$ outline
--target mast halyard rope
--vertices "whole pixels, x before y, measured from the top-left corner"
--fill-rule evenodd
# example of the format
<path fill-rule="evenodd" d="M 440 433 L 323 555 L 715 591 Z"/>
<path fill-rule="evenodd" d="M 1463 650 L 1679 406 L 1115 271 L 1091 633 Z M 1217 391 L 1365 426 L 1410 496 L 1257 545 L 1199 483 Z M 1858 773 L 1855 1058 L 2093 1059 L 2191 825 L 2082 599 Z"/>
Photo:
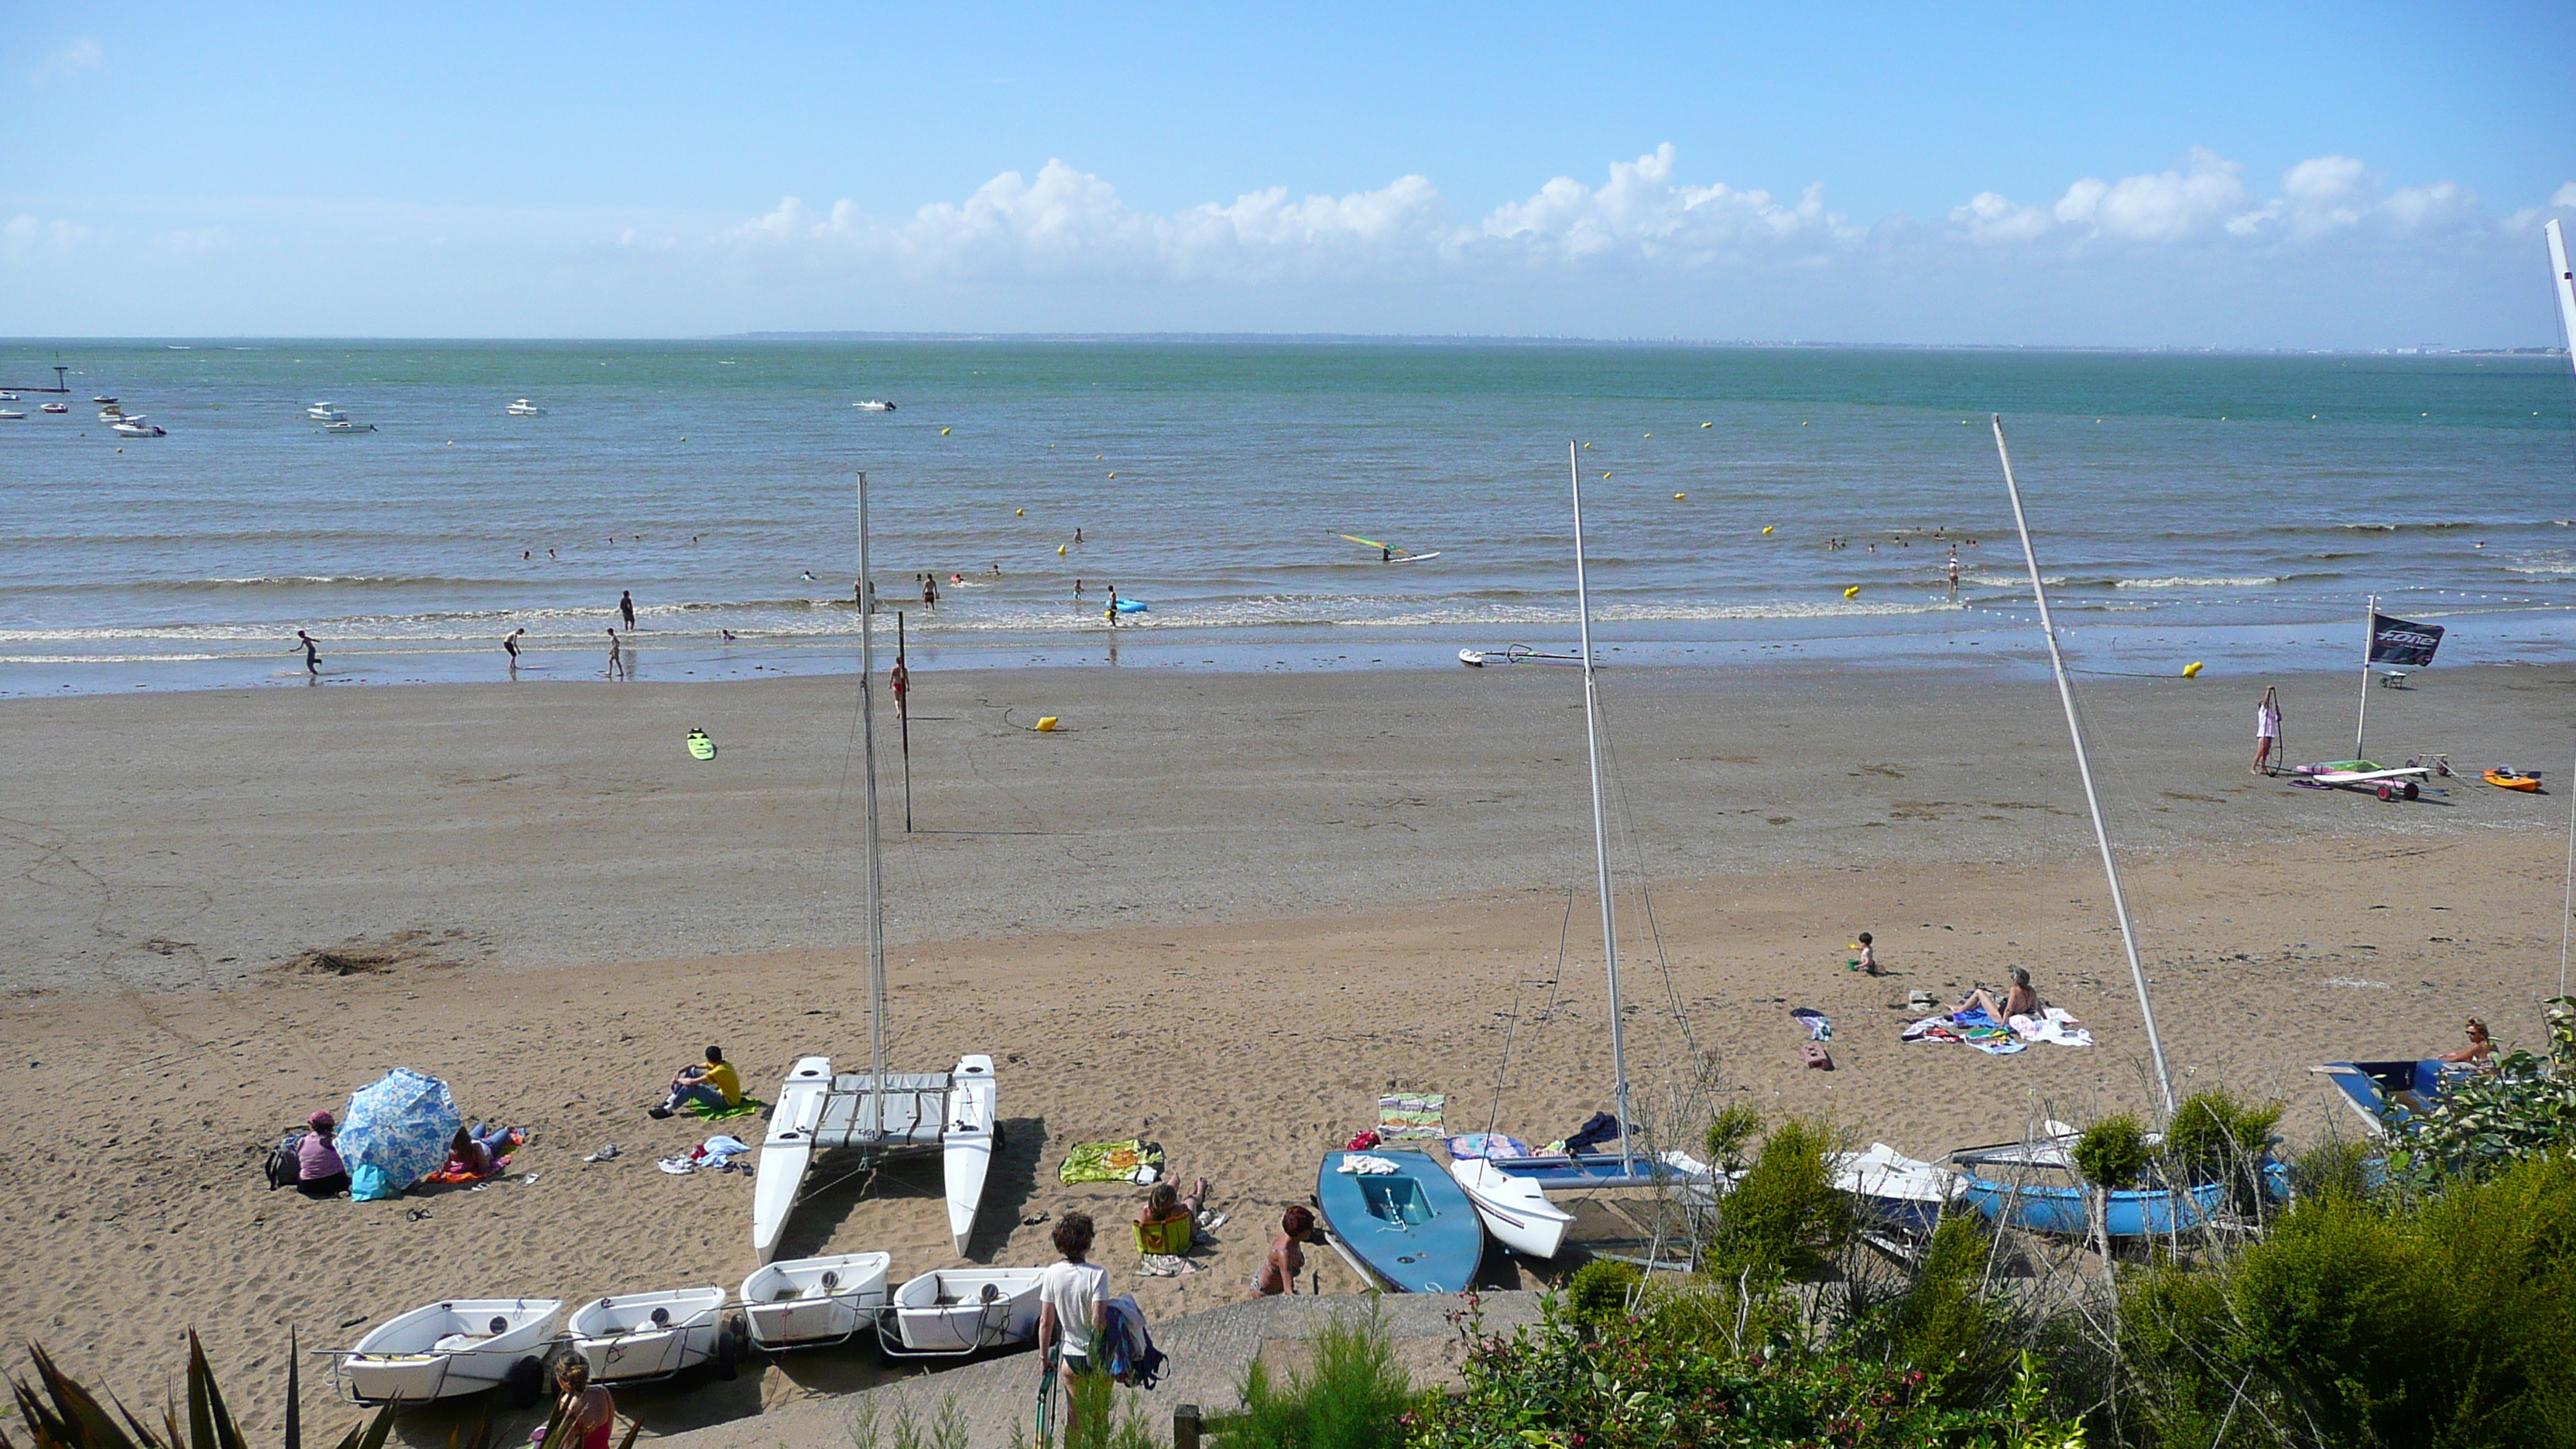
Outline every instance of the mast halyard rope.
<path fill-rule="evenodd" d="M 886 978 L 882 926 L 882 886 L 878 781 L 873 732 L 873 601 L 866 586 L 870 577 L 867 481 L 863 471 L 856 474 L 858 512 L 861 644 L 861 718 L 865 792 L 866 907 L 870 1002 L 870 1046 L 872 1085 L 868 1118 L 872 1147 L 882 1147 L 884 1123 Z"/>
<path fill-rule="evenodd" d="M 1994 413 L 1991 422 L 2017 528 L 2022 543 L 2055 681 L 2066 717 L 2082 783 L 2155 1066 L 2165 1112 L 2169 1118 L 2177 1105 L 2116 863 L 2104 823 L 2076 706 L 2059 646 L 1999 416 Z"/>
<path fill-rule="evenodd" d="M 1572 485 L 1574 536 L 1590 782 L 1596 847 L 1596 869 L 1604 936 L 1609 1018 L 1615 1083 L 1615 1105 L 1620 1134 L 1623 1173 L 1633 1171 L 1629 1082 L 1624 1061 L 1624 1036 L 1614 902 L 1609 865 L 1599 751 L 1594 653 L 1589 628 L 1588 588 L 1582 531 L 1580 469 L 1576 443 L 1569 441 L 1569 472 Z"/>

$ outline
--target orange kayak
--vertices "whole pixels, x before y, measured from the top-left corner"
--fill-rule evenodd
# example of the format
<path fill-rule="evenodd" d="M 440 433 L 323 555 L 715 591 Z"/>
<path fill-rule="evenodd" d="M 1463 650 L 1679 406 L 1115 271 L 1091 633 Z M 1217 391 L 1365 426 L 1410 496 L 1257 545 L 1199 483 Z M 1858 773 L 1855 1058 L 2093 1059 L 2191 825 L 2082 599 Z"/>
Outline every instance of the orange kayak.
<path fill-rule="evenodd" d="M 2484 782 L 2499 788 L 2534 793 L 2541 791 L 2541 782 L 2537 776 L 2518 773 L 2508 768 L 2496 767 L 2483 771 Z"/>

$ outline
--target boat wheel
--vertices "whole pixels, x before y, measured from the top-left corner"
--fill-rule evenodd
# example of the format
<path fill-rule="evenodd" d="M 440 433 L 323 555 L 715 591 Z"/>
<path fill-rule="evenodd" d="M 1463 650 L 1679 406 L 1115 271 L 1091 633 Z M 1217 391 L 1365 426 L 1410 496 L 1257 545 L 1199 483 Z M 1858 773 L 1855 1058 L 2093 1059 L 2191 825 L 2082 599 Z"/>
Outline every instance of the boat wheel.
<path fill-rule="evenodd" d="M 524 1356 L 512 1364 L 504 1376 L 503 1384 L 505 1401 L 514 1409 L 525 1409 L 533 1407 L 544 1399 L 546 1384 L 545 1365 L 537 1356 Z"/>
<path fill-rule="evenodd" d="M 2402 791 L 2404 799 L 2411 801 L 2418 800 L 2420 793 L 2419 785 L 2415 782 L 2411 781 L 2404 784 Z"/>
<path fill-rule="evenodd" d="M 2383 802 L 2389 802 L 2395 798 L 2395 792 L 2386 783 L 2377 787 L 2376 794 L 2378 799 Z"/>

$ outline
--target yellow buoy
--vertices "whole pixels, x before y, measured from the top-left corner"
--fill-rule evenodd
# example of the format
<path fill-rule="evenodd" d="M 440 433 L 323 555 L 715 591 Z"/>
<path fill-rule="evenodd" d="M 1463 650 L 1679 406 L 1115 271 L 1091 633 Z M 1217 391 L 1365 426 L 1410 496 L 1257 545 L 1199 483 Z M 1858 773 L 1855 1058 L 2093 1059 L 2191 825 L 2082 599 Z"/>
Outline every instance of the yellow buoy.
<path fill-rule="evenodd" d="M 1687 495 L 1684 493 L 1677 493 L 1673 495 L 1674 501 L 1684 501 Z"/>
<path fill-rule="evenodd" d="M 1112 471 L 1107 474 L 1108 478 L 1113 479 L 1116 477 L 1116 473 Z"/>
<path fill-rule="evenodd" d="M 1025 507 L 1020 508 L 1015 508 L 1015 517 L 1025 517 Z"/>
<path fill-rule="evenodd" d="M 1857 584 L 1846 588 L 1843 592 L 1843 597 L 1847 600 L 1855 599 L 1861 590 Z"/>
<path fill-rule="evenodd" d="M 1053 732 L 1058 726 L 1058 717 L 1052 716 L 1040 717 L 1033 728 L 1039 732 Z"/>
<path fill-rule="evenodd" d="M 1588 442 L 1582 444 L 1582 448 L 1585 450 L 1591 450 L 1592 445 Z"/>
<path fill-rule="evenodd" d="M 1704 422 L 1698 426 L 1704 429 L 1711 428 L 1713 427 L 1713 422 Z"/>
<path fill-rule="evenodd" d="M 1774 531 L 1774 526 L 1765 526 L 1760 532 L 1765 536 L 1770 536 Z"/>
<path fill-rule="evenodd" d="M 1066 556 L 1068 546 L 1060 544 L 1058 549 L 1058 553 L 1060 557 Z"/>
<path fill-rule="evenodd" d="M 1606 471 L 1600 475 L 1601 480 L 1605 481 L 1612 476 L 1610 472 Z"/>
<path fill-rule="evenodd" d="M 940 436 L 949 436 L 953 430 L 949 427 L 943 427 L 940 431 Z"/>
<path fill-rule="evenodd" d="M 2189 679 L 2195 678 L 2204 666 L 2201 661 L 2194 661 L 2185 667 L 2182 672 L 2182 677 Z"/>
<path fill-rule="evenodd" d="M 1643 436 L 1650 439 L 1653 435 L 1649 432 L 1644 434 Z"/>

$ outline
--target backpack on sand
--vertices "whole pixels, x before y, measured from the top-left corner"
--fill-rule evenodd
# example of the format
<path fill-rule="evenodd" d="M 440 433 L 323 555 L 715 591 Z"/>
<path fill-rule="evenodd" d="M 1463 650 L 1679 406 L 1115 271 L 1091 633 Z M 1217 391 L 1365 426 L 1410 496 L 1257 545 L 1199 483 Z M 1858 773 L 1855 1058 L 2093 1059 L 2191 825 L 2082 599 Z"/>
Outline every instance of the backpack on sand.
<path fill-rule="evenodd" d="M 288 1132 L 267 1155 L 265 1169 L 268 1186 L 272 1191 L 284 1187 L 293 1187 L 300 1181 L 301 1169 L 300 1145 L 308 1133 L 298 1130 Z"/>

